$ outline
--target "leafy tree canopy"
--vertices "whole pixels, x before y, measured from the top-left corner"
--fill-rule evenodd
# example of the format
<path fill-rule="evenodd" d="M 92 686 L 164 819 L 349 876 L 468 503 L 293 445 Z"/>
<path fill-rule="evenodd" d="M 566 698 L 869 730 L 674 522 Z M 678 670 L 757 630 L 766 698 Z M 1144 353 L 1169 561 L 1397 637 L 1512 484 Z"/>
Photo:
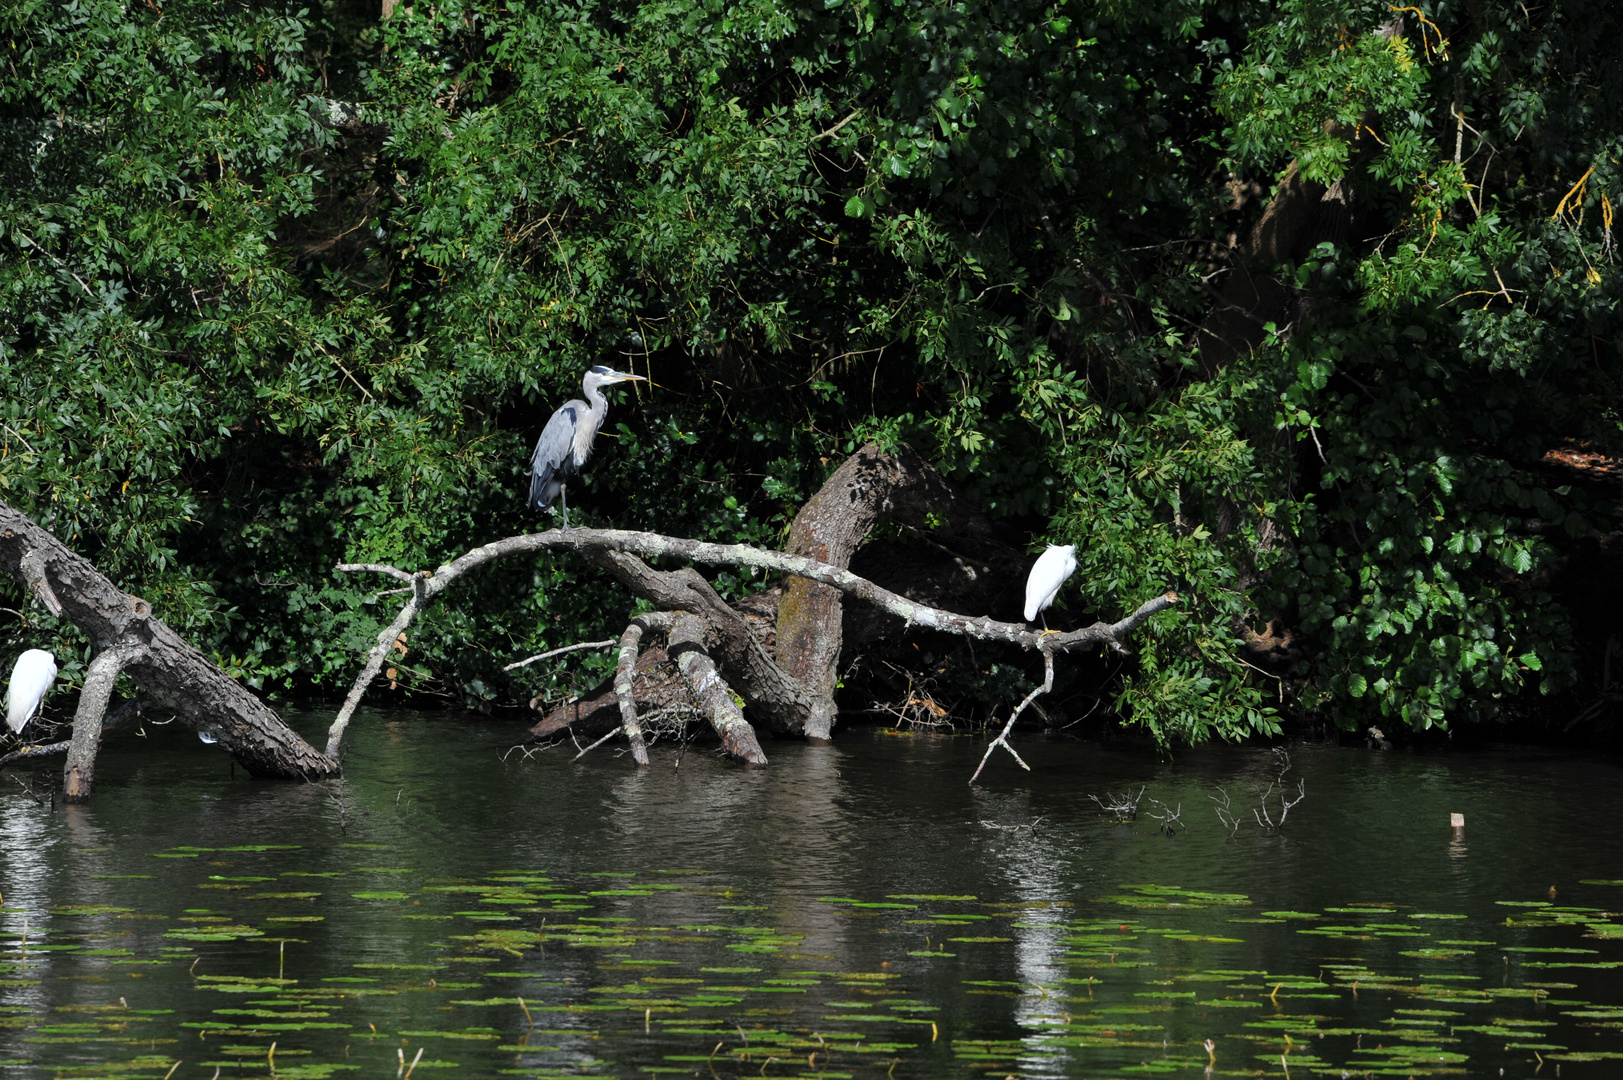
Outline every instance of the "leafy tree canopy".
<path fill-rule="evenodd" d="M 1601 0 L 1505 2 L 942 0 L 461 0 L 368 7 L 231 0 L 15 0 L 0 12 L 0 490 L 256 685 L 306 692 L 343 684 L 392 604 L 330 570 L 340 560 L 427 565 L 474 544 L 538 526 L 522 505 L 528 443 L 591 362 L 634 367 L 661 385 L 620 396 L 574 510 L 587 522 L 770 545 L 842 456 L 867 439 L 910 442 L 1024 537 L 1079 544 L 1070 609 L 1115 617 L 1168 587 L 1187 597 L 1183 617 L 1160 619 L 1112 686 L 1117 711 L 1165 740 L 1275 732 L 1284 684 L 1248 662 L 1244 639 L 1274 617 L 1306 643 L 1292 701 L 1349 726 L 1393 718 L 1421 728 L 1491 714 L 1508 697 L 1577 679 L 1568 606 L 1551 593 L 1560 562 L 1602 530 L 1612 494 L 1551 471 L 1551 450 L 1616 446 L 1621 296 L 1611 233 L 1623 154 L 1623 13 Z M 560 559 L 491 573 L 430 614 L 397 671 L 402 684 L 479 703 L 528 693 L 499 672 L 503 661 L 612 629 L 626 604 L 610 583 Z M 42 636 L 14 619 L 2 632 L 12 648 Z M 85 649 L 46 619 L 60 657 Z M 730 596 L 761 583 L 722 577 Z"/>

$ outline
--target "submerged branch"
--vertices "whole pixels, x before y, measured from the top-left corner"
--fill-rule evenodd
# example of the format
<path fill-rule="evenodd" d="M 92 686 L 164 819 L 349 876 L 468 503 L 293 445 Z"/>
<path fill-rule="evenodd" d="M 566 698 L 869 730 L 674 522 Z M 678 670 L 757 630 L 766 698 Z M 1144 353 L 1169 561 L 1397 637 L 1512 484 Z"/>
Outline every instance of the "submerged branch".
<path fill-rule="evenodd" d="M 726 752 L 736 759 L 750 765 L 764 765 L 768 763 L 752 727 L 745 718 L 730 688 L 718 671 L 704 644 L 704 623 L 696 616 L 684 613 L 674 619 L 667 634 L 667 651 L 688 683 L 694 697 L 719 737 Z"/>

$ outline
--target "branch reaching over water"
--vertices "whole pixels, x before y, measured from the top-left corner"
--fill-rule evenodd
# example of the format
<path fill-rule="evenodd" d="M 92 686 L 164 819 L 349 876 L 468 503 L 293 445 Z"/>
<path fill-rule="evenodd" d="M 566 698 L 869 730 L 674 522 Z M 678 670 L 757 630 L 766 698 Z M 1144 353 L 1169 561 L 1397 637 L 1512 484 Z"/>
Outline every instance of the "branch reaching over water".
<path fill-rule="evenodd" d="M 616 644 L 617 639 L 607 639 L 602 641 L 588 642 L 583 642 L 550 650 L 504 666 L 502 671 L 509 671 L 524 667 L 542 660 L 577 651 L 604 648 Z M 349 569 L 349 566 L 342 566 L 338 569 Z"/>
<path fill-rule="evenodd" d="M 98 657 L 108 656 L 104 668 L 117 667 L 151 697 L 155 707 L 171 711 L 185 726 L 210 732 L 219 745 L 256 776 L 314 779 L 338 774 L 338 763 L 316 751 L 264 704 L 160 620 L 145 600 L 127 593 L 25 515 L 0 500 L 0 568 L 24 581 L 41 603 L 76 626 L 93 647 Z M 96 710 L 96 725 L 87 711 L 80 756 L 75 758 L 81 779 L 88 779 L 88 763 L 96 745 L 91 728 L 105 729 Z M 100 682 L 111 688 L 111 674 Z"/>
<path fill-rule="evenodd" d="M 1015 716 L 1052 685 L 1054 655 L 1099 645 L 1126 653 L 1124 638 L 1151 617 L 1179 602 L 1172 591 L 1151 599 L 1122 620 L 1055 634 L 985 617 L 973 617 L 920 604 L 845 569 L 809 558 L 742 545 L 718 544 L 645 532 L 576 528 L 515 536 L 476 548 L 430 571 L 409 572 L 378 564 L 342 564 L 337 570 L 377 572 L 412 583 L 413 595 L 390 626 L 381 633 L 328 735 L 327 754 L 335 757 L 351 714 L 382 666 L 387 650 L 426 604 L 467 573 L 505 557 L 554 550 L 577 553 L 609 571 L 635 592 L 665 607 L 696 615 L 716 637 L 725 664 L 753 705 L 788 714 L 804 708 L 807 691 L 780 669 L 747 632 L 747 628 L 698 574 L 689 569 L 657 571 L 643 563 L 645 559 L 675 559 L 693 563 L 747 567 L 799 577 L 825 584 L 903 619 L 907 625 L 965 637 L 1002 642 L 1041 652 L 1045 656 L 1046 683 L 1017 708 Z M 1002 736 L 993 743 L 1008 746 Z"/>

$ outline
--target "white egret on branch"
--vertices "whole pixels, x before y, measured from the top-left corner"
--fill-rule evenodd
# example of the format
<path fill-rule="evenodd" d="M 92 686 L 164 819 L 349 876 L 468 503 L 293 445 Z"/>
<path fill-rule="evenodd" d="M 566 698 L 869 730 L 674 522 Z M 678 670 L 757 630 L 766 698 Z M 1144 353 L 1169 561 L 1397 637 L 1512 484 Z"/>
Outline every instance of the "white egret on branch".
<path fill-rule="evenodd" d="M 1060 589 L 1077 567 L 1074 545 L 1050 545 L 1039 557 L 1029 573 L 1026 587 L 1024 615 L 1028 623 L 1034 620 L 1053 603 Z M 1046 630 L 1046 618 L 1042 624 Z"/>
<path fill-rule="evenodd" d="M 546 509 L 556 498 L 560 503 L 563 528 L 568 530 L 567 501 L 564 490 L 567 481 L 580 473 L 591 453 L 594 440 L 606 417 L 607 401 L 601 392 L 601 387 L 625 381 L 648 381 L 644 377 L 619 372 L 604 366 L 592 366 L 584 376 L 582 384 L 586 401 L 571 399 L 554 413 L 544 428 L 533 453 L 531 467 L 530 503 L 538 509 Z"/>
<path fill-rule="evenodd" d="M 13 733 L 17 735 L 34 715 L 54 682 L 58 669 L 51 653 L 44 650 L 33 649 L 23 652 L 17 659 L 13 668 L 7 696 L 7 723 Z"/>

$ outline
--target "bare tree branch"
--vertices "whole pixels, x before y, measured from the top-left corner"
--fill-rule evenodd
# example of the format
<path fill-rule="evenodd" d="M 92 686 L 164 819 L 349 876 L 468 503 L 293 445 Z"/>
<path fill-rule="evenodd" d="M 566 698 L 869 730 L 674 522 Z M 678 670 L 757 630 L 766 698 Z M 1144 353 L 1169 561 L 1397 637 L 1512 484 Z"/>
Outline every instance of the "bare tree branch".
<path fill-rule="evenodd" d="M 1006 740 L 1019 716 L 1038 696 L 1051 690 L 1054 678 L 1054 666 L 1052 653 L 1044 648 L 1045 677 L 1043 683 L 1031 691 L 1012 712 L 1009 719 L 1000 733 L 987 748 L 980 763 L 969 781 L 971 785 L 975 782 L 996 747 L 1002 745 L 1022 768 L 1029 772 L 1030 768 Z"/>
<path fill-rule="evenodd" d="M 675 612 L 648 613 L 632 620 L 620 637 L 614 688 L 622 720 L 621 728 L 625 731 L 635 761 L 641 767 L 648 767 L 649 760 L 633 694 L 635 671 L 641 638 L 647 631 L 668 632 L 675 618 Z"/>
<path fill-rule="evenodd" d="M 379 564 L 364 563 L 366 564 L 340 564 L 334 569 L 341 572 L 372 572 L 384 574 L 408 584 L 412 583 L 413 575 L 390 566 Z"/>
<path fill-rule="evenodd" d="M 719 736 L 727 753 L 746 764 L 765 765 L 768 760 L 761 749 L 753 728 L 744 717 L 728 686 L 719 673 L 704 646 L 705 624 L 696 616 L 684 613 L 675 618 L 667 635 L 667 650 L 688 682 L 697 701 Z"/>
<path fill-rule="evenodd" d="M 392 624 L 382 632 L 330 731 L 326 753 L 335 758 L 350 716 L 381 667 L 387 649 L 426 603 L 468 572 L 507 556 L 559 549 L 578 552 L 653 602 L 709 619 L 727 648 L 728 667 L 749 673 L 751 690 L 760 693 L 762 707 L 786 711 L 805 707 L 807 695 L 765 653 L 737 612 L 728 607 L 701 576 L 691 570 L 655 571 L 640 560 L 670 558 L 705 564 L 751 567 L 811 579 L 865 601 L 904 620 L 905 624 L 956 635 L 1002 642 L 1042 652 L 1051 667 L 1052 654 L 1101 645 L 1126 653 L 1122 639 L 1154 615 L 1179 602 L 1173 591 L 1144 602 L 1134 613 L 1115 623 L 1100 622 L 1066 633 L 1052 634 L 986 617 L 971 617 L 913 602 L 845 569 L 812 559 L 743 545 L 726 545 L 635 531 L 576 528 L 515 536 L 486 544 L 431 570 L 412 575 L 389 566 L 366 564 L 362 569 L 411 579 L 415 593 Z"/>
<path fill-rule="evenodd" d="M 56 596 L 45 574 L 44 565 L 45 549 L 35 548 L 23 555 L 18 564 L 18 569 L 25 582 L 38 599 L 43 603 L 53 616 L 61 617 L 64 611 L 63 606 Z"/>
<path fill-rule="evenodd" d="M 336 760 L 345 730 L 366 689 L 381 669 L 388 652 L 430 597 L 427 574 L 408 575 L 389 567 L 366 565 L 363 569 L 392 575 L 403 575 L 413 586 L 413 595 L 393 622 L 378 635 L 377 643 L 370 651 L 367 661 L 330 728 L 326 752 L 328 757 Z"/>
<path fill-rule="evenodd" d="M 591 751 L 621 732 L 623 729 L 620 727 L 616 727 L 589 745 L 579 751 L 572 761 L 577 761 Z"/>
<path fill-rule="evenodd" d="M 578 643 L 544 652 L 504 666 L 502 671 L 510 671 L 556 656 L 583 650 L 603 648 L 616 644 L 617 639 L 607 639 L 602 641 Z"/>
<path fill-rule="evenodd" d="M 186 642 L 153 613 L 150 603 L 124 592 L 84 559 L 13 507 L 0 500 L 0 567 L 19 576 L 54 611 L 73 623 L 100 653 L 119 646 L 138 646 L 141 650 L 124 669 L 158 707 L 174 713 L 188 728 L 208 730 L 229 753 L 255 776 L 319 778 L 339 773 L 338 762 L 319 753 L 292 730 L 271 709 Z"/>

